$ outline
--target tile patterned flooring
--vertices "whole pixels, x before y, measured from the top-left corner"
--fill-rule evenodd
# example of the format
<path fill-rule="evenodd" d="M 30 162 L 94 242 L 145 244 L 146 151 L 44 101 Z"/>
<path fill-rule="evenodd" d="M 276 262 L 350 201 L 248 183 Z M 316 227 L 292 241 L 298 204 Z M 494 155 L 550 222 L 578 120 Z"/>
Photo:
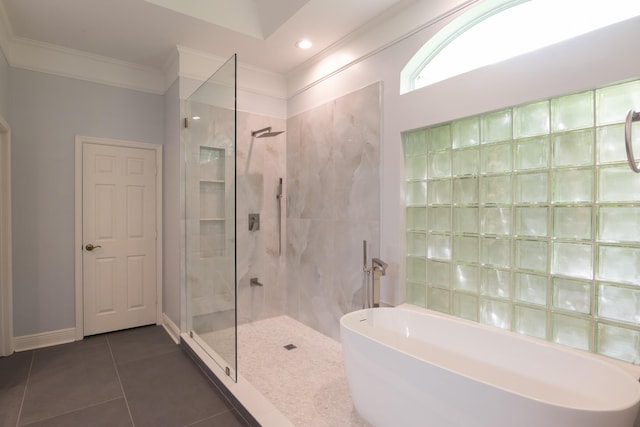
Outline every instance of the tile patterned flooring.
<path fill-rule="evenodd" d="M 90 337 L 74 343 L 17 353 L 0 359 L 0 427 L 29 426 L 39 427 L 106 426 L 244 427 L 249 425 L 206 377 L 189 357 L 169 337 L 161 326 L 151 326 Z M 353 408 L 343 366 L 340 343 L 286 316 L 281 316 L 238 326 L 238 371 L 297 427 L 369 427 Z M 216 340 L 216 334 L 229 335 L 230 331 L 224 330 L 201 337 Z M 296 347 L 288 350 L 284 347 L 290 344 Z"/>
<path fill-rule="evenodd" d="M 74 343 L 17 353 L 0 359 L 0 426 L 66 427 L 71 426 L 115 426 L 243 427 L 248 425 L 190 358 L 170 338 L 161 326 L 150 326 L 86 338 Z"/>

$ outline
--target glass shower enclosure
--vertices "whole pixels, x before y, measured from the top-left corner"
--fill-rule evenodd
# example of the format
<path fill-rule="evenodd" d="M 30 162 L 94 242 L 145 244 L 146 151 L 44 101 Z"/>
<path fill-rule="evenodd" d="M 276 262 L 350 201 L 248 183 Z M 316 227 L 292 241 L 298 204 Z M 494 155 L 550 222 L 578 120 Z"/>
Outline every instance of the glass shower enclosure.
<path fill-rule="evenodd" d="M 185 187 L 184 191 L 186 239 L 185 244 L 185 256 L 187 328 L 190 335 L 203 349 L 233 380 L 237 381 L 236 249 L 235 223 L 236 187 L 235 161 L 236 143 L 236 77 L 237 59 L 235 54 L 185 101 Z"/>

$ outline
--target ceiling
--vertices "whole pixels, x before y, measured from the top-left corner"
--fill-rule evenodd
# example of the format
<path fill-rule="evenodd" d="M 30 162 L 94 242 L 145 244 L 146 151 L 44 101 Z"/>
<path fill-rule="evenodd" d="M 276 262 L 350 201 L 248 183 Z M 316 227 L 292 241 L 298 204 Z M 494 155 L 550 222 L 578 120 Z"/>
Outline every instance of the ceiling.
<path fill-rule="evenodd" d="M 14 39 L 34 41 L 49 44 L 162 70 L 177 46 L 189 48 L 217 57 L 226 58 L 237 52 L 240 62 L 280 74 L 286 73 L 369 22 L 409 0 L 80 0 L 1 0 L 8 18 L 10 36 Z M 313 43 L 312 49 L 302 50 L 294 45 L 302 38 L 309 38 Z"/>

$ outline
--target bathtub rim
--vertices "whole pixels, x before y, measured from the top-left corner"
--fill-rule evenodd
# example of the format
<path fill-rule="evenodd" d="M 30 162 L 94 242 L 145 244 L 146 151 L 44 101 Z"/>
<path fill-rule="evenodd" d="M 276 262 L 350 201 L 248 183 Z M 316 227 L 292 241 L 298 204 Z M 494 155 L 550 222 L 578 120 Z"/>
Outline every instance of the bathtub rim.
<path fill-rule="evenodd" d="M 534 337 L 488 325 L 421 307 L 405 303 L 394 307 L 385 307 L 361 309 L 343 315 L 340 320 L 341 333 L 343 328 L 355 334 L 362 336 L 379 344 L 393 349 L 411 358 L 424 361 L 454 374 L 463 376 L 473 381 L 486 382 L 442 365 L 424 360 L 420 357 L 393 346 L 373 336 L 367 335 L 352 327 L 347 322 L 348 317 L 357 318 L 358 314 L 372 310 L 387 310 L 398 309 L 425 315 L 439 317 L 460 324 L 478 328 L 493 333 L 501 334 L 512 338 L 526 341 L 530 343 L 554 349 L 584 359 L 590 359 L 598 364 L 605 365 L 607 369 L 613 369 L 637 383 L 640 382 L 640 367 L 627 362 L 615 359 L 595 353 L 582 350 Z M 635 406 L 640 408 L 640 384 L 636 387 L 635 395 L 628 400 L 634 403 L 607 406 L 606 408 L 591 408 L 583 406 L 563 405 L 544 399 L 539 399 L 521 392 L 505 388 L 499 385 L 490 383 L 489 385 L 505 392 L 514 394 L 522 397 L 558 407 L 563 407 L 588 412 L 613 412 L 627 410 Z"/>
<path fill-rule="evenodd" d="M 491 331 L 495 330 L 517 336 L 534 343 L 543 344 L 547 344 L 554 348 L 562 349 L 581 356 L 592 357 L 603 362 L 611 364 L 625 371 L 640 382 L 640 365 L 635 365 L 629 362 L 607 356 L 601 354 L 556 343 L 540 338 L 484 324 L 452 315 L 405 303 L 393 307 L 421 313 L 427 313 L 442 317 L 447 319 L 478 326 Z"/>

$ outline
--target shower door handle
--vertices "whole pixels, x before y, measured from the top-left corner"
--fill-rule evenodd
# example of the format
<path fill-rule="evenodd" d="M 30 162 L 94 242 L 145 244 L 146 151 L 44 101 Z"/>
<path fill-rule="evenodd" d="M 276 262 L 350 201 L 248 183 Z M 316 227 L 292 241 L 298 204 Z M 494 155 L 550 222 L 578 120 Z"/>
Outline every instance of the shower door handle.
<path fill-rule="evenodd" d="M 640 173 L 640 166 L 636 163 L 633 151 L 632 124 L 634 122 L 640 120 L 640 113 L 630 109 L 627 114 L 625 122 L 625 127 L 624 131 L 625 135 L 625 145 L 628 163 L 633 172 Z"/>
<path fill-rule="evenodd" d="M 85 246 L 85 249 L 88 251 L 93 251 L 94 249 L 101 248 L 101 246 L 99 245 L 94 245 L 90 243 Z"/>

